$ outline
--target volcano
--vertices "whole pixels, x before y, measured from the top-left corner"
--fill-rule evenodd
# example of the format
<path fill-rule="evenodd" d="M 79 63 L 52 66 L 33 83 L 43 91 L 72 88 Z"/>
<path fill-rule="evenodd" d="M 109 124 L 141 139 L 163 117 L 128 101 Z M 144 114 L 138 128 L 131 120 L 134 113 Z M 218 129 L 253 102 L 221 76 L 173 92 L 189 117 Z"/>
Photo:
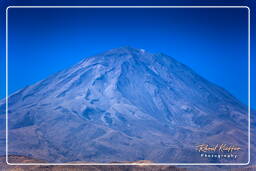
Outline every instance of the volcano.
<path fill-rule="evenodd" d="M 8 142 L 9 154 L 27 156 L 52 162 L 69 162 L 76 161 L 99 162 L 128 162 L 144 160 L 160 163 L 228 162 L 232 163 L 239 162 L 247 162 L 247 145 L 248 122 L 247 107 L 224 89 L 201 77 L 190 68 L 171 57 L 162 53 L 153 54 L 141 49 L 129 47 L 121 47 L 104 52 L 95 56 L 88 57 L 69 68 L 52 75 L 47 78 L 16 92 L 9 97 Z M 207 144 L 211 145 L 222 144 L 236 145 L 242 149 L 239 153 L 239 157 L 235 159 L 204 158 L 194 147 L 201 144 Z M 0 114 L 1 120 L 6 116 L 3 109 Z M 6 100 L 2 100 L 0 104 L 3 108 Z"/>

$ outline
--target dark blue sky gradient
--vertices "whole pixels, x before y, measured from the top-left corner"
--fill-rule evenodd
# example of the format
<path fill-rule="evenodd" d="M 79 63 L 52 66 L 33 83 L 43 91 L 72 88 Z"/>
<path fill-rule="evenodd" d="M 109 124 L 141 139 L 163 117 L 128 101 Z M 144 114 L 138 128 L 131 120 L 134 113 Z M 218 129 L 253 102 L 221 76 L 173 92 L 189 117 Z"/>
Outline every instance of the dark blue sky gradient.
<path fill-rule="evenodd" d="M 248 46 L 247 41 L 247 9 L 242 9 L 9 9 L 9 94 L 28 85 L 32 84 L 56 72 L 69 67 L 83 59 L 84 57 L 94 55 L 109 49 L 128 45 L 138 48 L 142 48 L 154 53 L 158 52 L 162 52 L 171 56 L 190 67 L 203 77 L 225 88 L 244 103 L 247 104 L 247 50 Z M 5 78 L 1 76 L 1 88 L 0 97 L 5 97 L 4 85 L 3 83 Z M 256 104 L 252 99 L 252 105 L 255 109 Z M 112 4 L 102 4 L 105 5 L 114 5 Z M 122 5 L 131 5 L 129 4 L 119 4 Z"/>

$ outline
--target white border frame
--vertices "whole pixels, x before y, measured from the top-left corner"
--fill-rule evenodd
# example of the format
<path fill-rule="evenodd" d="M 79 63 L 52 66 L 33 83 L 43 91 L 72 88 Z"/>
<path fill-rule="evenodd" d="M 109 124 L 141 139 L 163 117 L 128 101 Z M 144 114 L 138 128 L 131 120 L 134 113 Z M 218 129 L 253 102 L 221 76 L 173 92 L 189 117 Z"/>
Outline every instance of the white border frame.
<path fill-rule="evenodd" d="M 191 165 L 248 165 L 250 162 L 250 117 L 251 119 L 250 112 L 250 8 L 247 6 L 8 6 L 6 9 L 6 163 L 9 165 L 156 165 Z M 8 162 L 8 10 L 12 8 L 246 8 L 248 11 L 248 162 L 244 163 L 12 163 Z"/>

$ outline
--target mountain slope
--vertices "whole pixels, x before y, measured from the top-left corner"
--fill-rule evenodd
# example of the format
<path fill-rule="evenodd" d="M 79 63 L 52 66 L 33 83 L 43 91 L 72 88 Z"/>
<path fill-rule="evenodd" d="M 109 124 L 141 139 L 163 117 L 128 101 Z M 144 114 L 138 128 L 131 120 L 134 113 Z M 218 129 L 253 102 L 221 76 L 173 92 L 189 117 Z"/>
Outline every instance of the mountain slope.
<path fill-rule="evenodd" d="M 85 161 L 92 162 L 101 162 L 150 160 L 156 162 L 219 162 L 219 159 L 209 159 L 200 157 L 200 153 L 195 150 L 195 146 L 201 144 L 230 144 L 240 146 L 243 150 L 239 153 L 239 157 L 235 162 L 247 162 L 247 108 L 225 90 L 202 78 L 192 70 L 169 56 L 162 54 L 152 54 L 142 50 L 129 47 L 124 47 L 110 50 L 101 54 L 87 58 L 68 69 L 64 70 L 21 90 L 10 96 L 9 101 L 9 152 L 13 154 L 24 155 L 53 162 Z M 220 160 L 227 162 L 234 162 L 233 160 Z M 0 105 L 4 105 L 4 100 Z"/>

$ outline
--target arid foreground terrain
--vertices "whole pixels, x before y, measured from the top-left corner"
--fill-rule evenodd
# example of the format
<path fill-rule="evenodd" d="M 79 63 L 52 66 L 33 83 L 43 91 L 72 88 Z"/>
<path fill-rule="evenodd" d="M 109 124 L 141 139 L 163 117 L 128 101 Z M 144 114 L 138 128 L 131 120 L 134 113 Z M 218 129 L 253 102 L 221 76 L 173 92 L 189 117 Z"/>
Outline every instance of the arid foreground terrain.
<path fill-rule="evenodd" d="M 174 166 L 152 166 L 148 165 L 140 166 L 142 165 L 134 166 L 95 166 L 91 165 L 63 166 L 41 166 L 37 165 L 31 166 L 7 165 L 5 161 L 5 156 L 1 156 L 0 159 L 0 171 L 207 171 L 226 171 L 224 170 L 231 171 L 256 171 L 256 167 L 254 166 L 244 166 L 240 168 L 230 168 L 208 167 L 201 167 L 197 166 L 195 167 L 189 166 L 185 166 L 188 168 L 178 168 Z M 9 156 L 9 162 L 12 163 L 36 163 L 40 162 L 40 163 L 44 162 L 44 161 L 22 156 L 18 156 L 12 155 L 13 156 Z M 142 163 L 147 163 L 150 161 L 139 161 Z"/>

